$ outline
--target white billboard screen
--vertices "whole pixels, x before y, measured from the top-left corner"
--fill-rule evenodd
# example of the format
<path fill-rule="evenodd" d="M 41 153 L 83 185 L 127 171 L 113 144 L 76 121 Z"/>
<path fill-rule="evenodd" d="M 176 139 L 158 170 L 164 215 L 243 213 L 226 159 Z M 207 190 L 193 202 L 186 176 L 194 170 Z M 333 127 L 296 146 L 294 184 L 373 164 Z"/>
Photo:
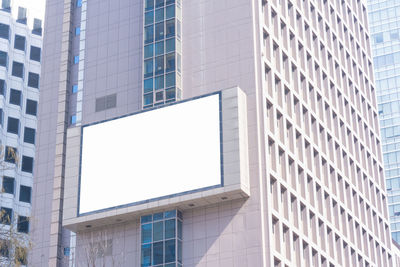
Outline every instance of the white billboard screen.
<path fill-rule="evenodd" d="M 221 164 L 220 101 L 219 94 L 212 95 L 108 121 L 82 127 L 82 141 L 80 183 L 79 210 L 80 214 L 126 205 L 132 204 L 204 188 L 221 185 Z"/>

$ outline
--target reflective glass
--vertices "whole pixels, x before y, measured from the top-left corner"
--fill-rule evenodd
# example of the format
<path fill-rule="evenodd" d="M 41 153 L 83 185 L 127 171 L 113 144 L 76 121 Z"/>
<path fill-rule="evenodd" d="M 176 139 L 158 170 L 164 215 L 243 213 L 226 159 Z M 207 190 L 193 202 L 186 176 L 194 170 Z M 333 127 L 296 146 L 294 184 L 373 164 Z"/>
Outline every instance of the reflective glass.
<path fill-rule="evenodd" d="M 142 245 L 141 262 L 141 266 L 143 267 L 150 266 L 151 264 L 151 244 L 145 244 L 147 245 Z"/>
<path fill-rule="evenodd" d="M 183 229 L 182 231 L 182 222 L 178 220 L 178 238 L 181 239 L 182 239 L 183 234 L 182 233 Z"/>
<path fill-rule="evenodd" d="M 161 42 L 157 42 L 155 45 L 155 54 L 156 56 L 164 54 L 164 43 L 162 40 Z"/>
<path fill-rule="evenodd" d="M 166 55 L 166 72 L 176 71 L 175 70 L 175 54 L 173 53 Z"/>
<path fill-rule="evenodd" d="M 154 11 L 148 11 L 150 12 L 146 12 L 145 15 L 145 25 L 153 24 L 154 22 Z"/>
<path fill-rule="evenodd" d="M 144 96 L 144 105 L 149 105 L 153 103 L 153 94 L 151 93 Z"/>
<path fill-rule="evenodd" d="M 156 7 L 160 7 L 164 6 L 164 0 L 156 0 Z"/>
<path fill-rule="evenodd" d="M 166 0 L 166 5 L 172 4 L 175 3 L 175 0 Z"/>
<path fill-rule="evenodd" d="M 162 22 L 155 25 L 155 41 L 160 40 L 164 38 L 164 22 Z"/>
<path fill-rule="evenodd" d="M 175 261 L 176 250 L 175 249 L 175 239 L 171 240 L 165 241 L 165 263 L 167 263 Z"/>
<path fill-rule="evenodd" d="M 153 91 L 153 80 L 152 78 L 150 79 L 144 80 L 144 93 L 147 93 Z"/>
<path fill-rule="evenodd" d="M 170 19 L 174 17 L 175 17 L 175 6 L 173 5 L 169 6 L 166 9 L 166 19 Z"/>
<path fill-rule="evenodd" d="M 160 8 L 162 9 L 157 9 L 155 12 L 155 22 L 159 22 L 164 20 L 164 8 Z"/>
<path fill-rule="evenodd" d="M 145 4 L 145 8 L 146 12 L 147 10 L 151 10 L 154 9 L 154 0 L 146 0 Z"/>
<path fill-rule="evenodd" d="M 149 44 L 151 45 L 146 45 L 144 49 L 144 57 L 147 58 L 152 57 L 153 55 L 153 44 Z"/>
<path fill-rule="evenodd" d="M 165 73 L 164 72 L 164 56 L 160 56 L 160 57 L 155 58 L 155 73 L 156 75 L 161 74 Z"/>
<path fill-rule="evenodd" d="M 167 89 L 166 92 L 166 97 L 167 101 L 169 99 L 174 99 L 175 97 L 175 88 L 169 88 L 171 89 Z"/>
<path fill-rule="evenodd" d="M 174 218 L 176 215 L 176 210 L 173 210 L 165 212 L 165 218 Z"/>
<path fill-rule="evenodd" d="M 163 263 L 164 251 L 163 242 L 158 242 L 153 244 L 153 265 L 161 264 Z"/>
<path fill-rule="evenodd" d="M 141 219 L 141 223 L 151 222 L 152 220 L 152 215 L 144 215 L 146 216 L 142 216 Z"/>
<path fill-rule="evenodd" d="M 144 74 L 144 78 L 149 77 L 153 75 L 153 59 L 149 59 L 145 61 Z"/>
<path fill-rule="evenodd" d="M 165 239 L 175 238 L 175 219 L 165 220 Z"/>
<path fill-rule="evenodd" d="M 142 230 L 142 243 L 148 243 L 152 241 L 152 225 L 150 222 L 149 224 L 145 224 L 141 226 Z"/>
<path fill-rule="evenodd" d="M 163 239 L 164 225 L 163 221 L 158 221 L 160 222 L 155 222 L 153 225 L 153 242 L 158 241 Z"/>
<path fill-rule="evenodd" d="M 164 88 L 164 76 L 162 75 L 163 76 L 159 76 L 155 78 L 155 88 L 156 90 Z"/>
<path fill-rule="evenodd" d="M 166 35 L 165 33 L 166 38 L 172 37 L 175 36 L 175 23 L 173 19 L 171 20 L 166 21 Z"/>
<path fill-rule="evenodd" d="M 173 72 L 174 73 L 170 73 L 166 75 L 165 87 L 170 87 L 175 86 L 175 73 Z"/>
<path fill-rule="evenodd" d="M 166 53 L 175 51 L 175 39 L 173 38 L 171 39 L 166 40 Z"/>
<path fill-rule="evenodd" d="M 154 220 L 160 220 L 164 218 L 164 213 L 162 212 L 158 213 L 155 213 L 153 216 Z"/>
<path fill-rule="evenodd" d="M 149 26 L 145 27 L 145 42 L 146 44 L 149 43 L 153 42 L 154 38 L 154 25 Z"/>

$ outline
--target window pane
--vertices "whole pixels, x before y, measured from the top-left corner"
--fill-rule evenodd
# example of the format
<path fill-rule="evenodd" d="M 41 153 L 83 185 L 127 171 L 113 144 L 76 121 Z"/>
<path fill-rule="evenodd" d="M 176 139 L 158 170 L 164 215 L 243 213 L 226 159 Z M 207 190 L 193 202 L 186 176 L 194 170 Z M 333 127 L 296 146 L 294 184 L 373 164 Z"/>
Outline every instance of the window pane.
<path fill-rule="evenodd" d="M 8 225 L 10 225 L 10 224 L 12 220 L 12 216 L 13 214 L 12 209 L 4 207 L 3 206 L 0 210 L 0 223 Z"/>
<path fill-rule="evenodd" d="M 171 20 L 166 21 L 166 38 L 172 37 L 175 36 L 175 23 L 173 19 Z"/>
<path fill-rule="evenodd" d="M 153 24 L 154 22 L 154 11 L 148 11 L 150 12 L 146 12 L 145 15 L 145 25 Z"/>
<path fill-rule="evenodd" d="M 31 157 L 26 156 L 22 156 L 22 165 L 21 170 L 25 172 L 32 173 L 33 171 L 33 158 Z"/>
<path fill-rule="evenodd" d="M 7 68 L 7 63 L 8 59 L 7 52 L 1 51 L 0 52 L 0 66 L 3 66 Z"/>
<path fill-rule="evenodd" d="M 153 216 L 154 220 L 159 220 L 163 219 L 164 216 L 162 215 L 164 215 L 163 212 L 159 212 L 161 213 L 155 213 Z"/>
<path fill-rule="evenodd" d="M 175 51 L 175 39 L 173 38 L 171 39 L 166 40 L 166 53 Z"/>
<path fill-rule="evenodd" d="M 166 220 L 165 223 L 165 239 L 175 238 L 175 219 L 170 219 L 172 220 Z"/>
<path fill-rule="evenodd" d="M 147 93 L 153 91 L 153 79 L 148 79 L 144 81 L 144 93 Z"/>
<path fill-rule="evenodd" d="M 164 230 L 163 227 L 163 223 L 162 221 L 160 222 L 155 222 L 153 225 L 154 228 L 153 233 L 153 241 L 158 241 L 163 239 L 163 234 Z"/>
<path fill-rule="evenodd" d="M 35 144 L 35 129 L 27 127 L 25 127 L 24 132 L 24 142 L 32 144 Z"/>
<path fill-rule="evenodd" d="M 152 215 L 144 215 L 146 216 L 141 216 L 141 221 L 142 225 L 144 223 L 151 222 L 152 220 Z"/>
<path fill-rule="evenodd" d="M 156 55 L 160 55 L 164 54 L 164 43 L 162 40 L 161 42 L 157 42 L 155 45 L 155 55 L 158 56 Z"/>
<path fill-rule="evenodd" d="M 31 202 L 31 187 L 21 185 L 20 188 L 20 192 L 19 201 L 29 203 Z"/>
<path fill-rule="evenodd" d="M 142 243 L 148 243 L 152 241 L 152 224 L 150 223 L 151 224 L 146 224 L 142 225 Z"/>
<path fill-rule="evenodd" d="M 10 89 L 10 98 L 9 102 L 12 104 L 14 104 L 20 106 L 21 104 L 21 100 L 22 92 L 18 90 L 12 89 Z"/>
<path fill-rule="evenodd" d="M 160 23 L 159 23 L 155 25 L 155 41 L 160 40 L 164 38 L 164 22 Z"/>
<path fill-rule="evenodd" d="M 142 245 L 141 262 L 141 266 L 143 267 L 152 265 L 151 264 L 151 244 L 145 244 L 147 245 Z"/>
<path fill-rule="evenodd" d="M 144 96 L 144 105 L 149 105 L 153 103 L 153 94 L 151 93 Z"/>
<path fill-rule="evenodd" d="M 165 242 L 165 263 L 167 263 L 175 261 L 175 239 L 171 240 L 169 240 Z"/>
<path fill-rule="evenodd" d="M 164 56 L 160 56 L 155 59 L 155 73 L 156 75 L 163 74 L 164 72 Z"/>
<path fill-rule="evenodd" d="M 175 6 L 173 5 L 169 6 L 166 9 L 166 19 L 170 19 L 175 17 Z"/>
<path fill-rule="evenodd" d="M 146 44 L 149 43 L 153 42 L 154 36 L 154 25 L 149 26 L 145 27 L 145 42 Z"/>
<path fill-rule="evenodd" d="M 155 12 L 155 22 L 160 22 L 164 20 L 164 8 L 160 8 L 162 9 L 157 9 Z"/>
<path fill-rule="evenodd" d="M 174 99 L 175 97 L 175 88 L 169 88 L 171 89 L 167 89 L 166 92 L 166 97 L 167 101 L 169 99 Z"/>
<path fill-rule="evenodd" d="M 175 3 L 175 0 L 166 0 L 166 5 L 172 4 Z"/>
<path fill-rule="evenodd" d="M 15 134 L 17 134 L 18 136 L 19 132 L 19 119 L 10 117 L 8 117 L 7 132 Z"/>
<path fill-rule="evenodd" d="M 162 264 L 163 262 L 163 246 L 163 242 L 158 242 L 153 244 L 153 265 Z"/>
<path fill-rule="evenodd" d="M 153 56 L 153 44 L 149 44 L 151 45 L 146 45 L 144 49 L 144 58 L 148 58 Z"/>
<path fill-rule="evenodd" d="M 146 0 L 145 5 L 146 12 L 148 10 L 154 9 L 154 0 Z"/>
<path fill-rule="evenodd" d="M 167 74 L 166 77 L 166 86 L 164 87 L 170 87 L 175 86 L 175 73 L 173 72 L 174 73 Z"/>
<path fill-rule="evenodd" d="M 14 46 L 14 48 L 20 50 L 25 51 L 25 37 L 20 35 L 15 35 Z"/>
<path fill-rule="evenodd" d="M 36 61 L 40 62 L 41 52 L 41 48 L 39 47 L 31 46 L 30 57 L 30 59 Z"/>
<path fill-rule="evenodd" d="M 6 85 L 5 80 L 0 79 L 0 95 L 1 95 L 5 96 L 6 90 Z"/>
<path fill-rule="evenodd" d="M 18 232 L 27 233 L 29 232 L 29 218 L 24 216 L 18 216 L 18 220 L 17 229 Z"/>
<path fill-rule="evenodd" d="M 28 86 L 31 87 L 35 88 L 39 88 L 39 74 L 34 73 L 30 72 L 29 71 L 28 78 Z"/>
<path fill-rule="evenodd" d="M 175 71 L 175 53 L 171 53 L 171 54 L 166 55 L 166 72 Z"/>
<path fill-rule="evenodd" d="M 2 191 L 5 193 L 14 194 L 14 185 L 15 179 L 11 177 L 4 176 L 3 178 Z"/>
<path fill-rule="evenodd" d="M 164 76 L 162 75 L 163 76 L 159 76 L 155 78 L 155 88 L 156 90 L 161 89 L 165 88 L 164 87 Z"/>
<path fill-rule="evenodd" d="M 23 73 L 24 67 L 23 63 L 13 61 L 12 72 L 12 76 L 23 78 Z"/>
<path fill-rule="evenodd" d="M 149 59 L 144 62 L 145 63 L 144 70 L 144 78 L 149 77 L 153 75 L 153 59 Z"/>
<path fill-rule="evenodd" d="M 27 99 L 26 106 L 26 114 L 27 114 L 31 115 L 36 116 L 37 112 L 37 102 L 33 100 Z"/>
<path fill-rule="evenodd" d="M 10 30 L 9 29 L 9 25 L 1 23 L 0 24 L 0 38 L 6 39 L 9 40 L 9 34 Z"/>
<path fill-rule="evenodd" d="M 160 7 L 164 6 L 164 0 L 156 0 L 156 7 Z"/>
<path fill-rule="evenodd" d="M 178 238 L 181 239 L 182 239 L 182 223 L 179 219 L 178 221 Z"/>
<path fill-rule="evenodd" d="M 4 161 L 10 163 L 14 163 L 16 162 L 17 154 L 17 149 L 13 147 L 6 146 L 5 151 L 5 157 Z"/>

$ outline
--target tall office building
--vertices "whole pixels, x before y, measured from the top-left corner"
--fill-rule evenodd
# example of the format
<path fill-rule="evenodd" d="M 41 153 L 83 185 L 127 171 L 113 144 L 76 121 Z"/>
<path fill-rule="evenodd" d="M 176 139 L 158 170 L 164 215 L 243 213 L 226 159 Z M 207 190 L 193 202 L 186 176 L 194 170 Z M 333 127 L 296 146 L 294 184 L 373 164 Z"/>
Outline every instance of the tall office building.
<path fill-rule="evenodd" d="M 1 184 L 0 199 L 0 260 L 1 264 L 6 264 L 15 251 L 23 246 L 25 241 L 29 239 L 31 210 L 31 198 L 33 182 L 33 166 L 35 151 L 35 137 L 37 125 L 37 109 L 39 97 L 39 79 L 41 67 L 42 27 L 40 18 L 32 16 L 30 10 L 19 4 L 4 0 L 1 3 L 0 18 L 0 133 L 1 155 L 0 180 Z M 20 260 L 23 264 L 24 260 L 21 254 Z M 22 237 L 15 241 L 18 236 Z"/>
<path fill-rule="evenodd" d="M 393 239 L 400 244 L 400 156 L 400 122 L 400 17 L 400 3 L 397 1 L 386 1 L 368 1 L 368 7 L 371 37 L 371 44 L 373 49 L 373 53 L 375 73 L 375 80 L 377 91 L 378 109 L 380 120 L 386 183 L 387 187 L 390 219 Z"/>
<path fill-rule="evenodd" d="M 365 1 L 282 0 L 278 1 L 132 0 L 109 1 L 101 0 L 47 0 L 42 80 L 35 170 L 34 211 L 34 246 L 30 260 L 33 266 L 78 266 L 96 263 L 111 266 L 391 266 L 393 262 L 380 140 Z"/>

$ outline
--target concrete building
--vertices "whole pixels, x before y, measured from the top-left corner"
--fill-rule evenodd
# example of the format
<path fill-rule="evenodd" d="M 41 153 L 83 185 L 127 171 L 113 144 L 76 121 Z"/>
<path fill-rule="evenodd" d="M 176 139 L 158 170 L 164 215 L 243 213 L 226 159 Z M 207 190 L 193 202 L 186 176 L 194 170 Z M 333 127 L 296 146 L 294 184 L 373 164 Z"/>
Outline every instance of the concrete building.
<path fill-rule="evenodd" d="M 37 109 L 39 97 L 39 84 L 41 69 L 42 23 L 42 18 L 31 16 L 30 10 L 19 4 L 4 0 L 1 2 L 0 19 L 0 133 L 1 155 L 0 180 L 1 184 L 0 199 L 0 239 L 1 245 L 0 260 L 2 264 L 8 261 L 16 247 L 23 243 L 9 241 L 19 235 L 26 236 L 20 240 L 28 240 L 30 231 L 31 203 L 33 180 L 33 169 L 35 150 L 35 138 L 37 126 Z"/>
<path fill-rule="evenodd" d="M 373 50 L 374 65 L 375 71 L 375 81 L 377 90 L 378 108 L 380 118 L 380 122 L 385 170 L 385 175 L 387 187 L 390 219 L 392 235 L 394 240 L 399 243 L 400 241 L 400 157 L 400 137 L 400 66 L 400 4 L 398 1 L 368 1 L 368 6 L 371 37 L 371 43 Z"/>
<path fill-rule="evenodd" d="M 366 8 L 364 1 L 281 0 L 263 1 L 122 0 L 118 1 L 90 0 L 66 1 L 48 0 L 47 4 L 35 174 L 33 214 L 36 219 L 33 232 L 35 245 L 30 260 L 33 266 L 81 266 L 95 262 L 112 266 L 393 266 L 393 261 L 383 166 Z M 189 174 L 181 162 L 192 163 Z M 170 139 L 181 133 L 181 140 Z"/>

